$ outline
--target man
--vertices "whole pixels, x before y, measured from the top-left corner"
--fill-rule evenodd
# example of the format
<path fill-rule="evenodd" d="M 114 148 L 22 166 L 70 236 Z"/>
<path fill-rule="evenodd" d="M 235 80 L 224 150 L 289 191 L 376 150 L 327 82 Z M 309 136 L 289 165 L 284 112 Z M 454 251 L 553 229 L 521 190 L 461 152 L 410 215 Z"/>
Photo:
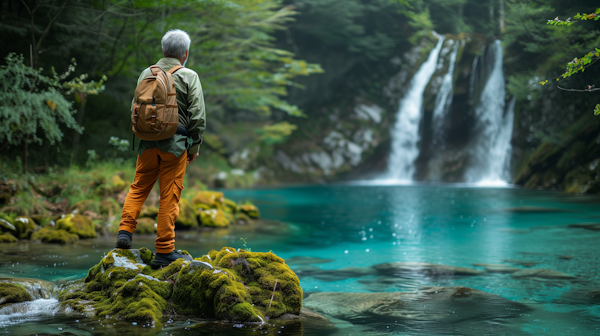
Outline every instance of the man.
<path fill-rule="evenodd" d="M 160 177 L 160 198 L 157 228 L 156 253 L 153 266 L 157 267 L 166 266 L 180 257 L 191 261 L 190 256 L 175 250 L 174 230 L 179 211 L 179 206 L 186 166 L 194 161 L 199 156 L 199 149 L 205 127 L 205 108 L 201 84 L 197 73 L 187 68 L 181 68 L 172 74 L 176 89 L 176 98 L 179 109 L 179 123 L 178 132 L 171 138 L 158 141 L 140 141 L 134 181 L 131 186 L 124 205 L 116 244 L 117 248 L 129 249 L 132 245 L 132 235 L 137 225 L 137 219 L 144 203 L 158 178 Z M 176 66 L 185 66 L 188 59 L 191 41 L 189 35 L 184 31 L 176 29 L 167 32 L 162 39 L 161 44 L 164 57 L 156 64 L 165 72 Z M 138 80 L 138 85 L 146 77 L 151 75 L 151 70 L 148 68 L 143 71 Z"/>

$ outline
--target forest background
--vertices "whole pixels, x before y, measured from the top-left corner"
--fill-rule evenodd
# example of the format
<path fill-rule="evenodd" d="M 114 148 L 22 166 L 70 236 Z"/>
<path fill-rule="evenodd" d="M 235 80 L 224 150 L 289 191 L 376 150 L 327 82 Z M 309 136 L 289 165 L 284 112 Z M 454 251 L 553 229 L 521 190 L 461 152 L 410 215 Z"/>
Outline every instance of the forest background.
<path fill-rule="evenodd" d="M 503 39 L 508 94 L 516 97 L 513 170 L 516 176 L 545 143 L 570 146 L 563 131 L 577 122 L 589 125 L 594 107 L 600 100 L 595 92 L 565 92 L 551 83 L 542 87 L 539 82 L 563 74 L 566 64 L 600 46 L 598 23 L 592 20 L 567 27 L 545 24 L 549 19 L 570 17 L 579 12 L 593 13 L 597 5 L 593 1 L 527 0 L 244 0 L 164 1 L 6 0 L 0 6 L 1 55 L 5 61 L 0 73 L 0 173 L 2 178 L 16 180 L 23 176 L 52 182 L 58 176 L 98 180 L 97 185 L 117 174 L 130 182 L 137 152 L 131 150 L 132 134 L 128 118 L 131 99 L 138 73 L 161 58 L 160 40 L 165 31 L 175 28 L 186 30 L 192 38 L 188 67 L 198 72 L 203 85 L 207 112 L 207 126 L 199 160 L 188 168 L 187 180 L 198 187 L 239 187 L 286 182 L 315 182 L 351 178 L 382 167 L 389 152 L 389 132 L 399 100 L 386 85 L 395 75 L 412 67 L 402 56 L 415 51 L 415 58 L 424 56 L 435 40 L 432 32 L 492 40 Z M 286 157 L 300 156 L 325 146 L 331 129 L 349 132 L 369 128 L 371 136 L 356 155 L 329 169 L 314 161 L 301 168 L 285 165 Z M 580 90 L 594 84 L 600 68 L 591 66 L 586 72 L 566 79 L 559 85 Z M 355 115 L 358 103 L 382 105 L 384 113 L 369 118 Z M 588 145 L 578 145 L 571 159 L 591 153 Z"/>

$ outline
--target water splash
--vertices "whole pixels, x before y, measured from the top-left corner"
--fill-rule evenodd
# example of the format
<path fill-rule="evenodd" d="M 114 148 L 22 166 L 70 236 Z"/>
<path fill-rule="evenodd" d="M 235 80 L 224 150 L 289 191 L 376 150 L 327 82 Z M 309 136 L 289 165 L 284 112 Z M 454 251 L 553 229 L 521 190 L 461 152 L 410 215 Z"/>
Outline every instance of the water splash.
<path fill-rule="evenodd" d="M 472 163 L 466 175 L 467 181 L 487 186 L 506 186 L 509 179 L 508 168 L 511 150 L 511 144 L 515 99 L 513 98 L 505 111 L 505 80 L 503 70 L 503 54 L 500 40 L 496 40 L 489 48 L 486 58 L 490 58 L 488 65 L 493 64 L 492 70 L 481 94 L 478 104 L 475 109 L 475 114 L 478 121 L 477 129 L 479 133 L 472 151 Z"/>
<path fill-rule="evenodd" d="M 453 41 L 454 45 L 451 55 L 450 55 L 448 71 L 443 78 L 440 88 L 436 97 L 434 111 L 433 110 L 434 133 L 438 135 L 442 134 L 444 118 L 452 102 L 453 94 L 453 84 L 454 70 L 460 43 L 460 41 Z"/>
<path fill-rule="evenodd" d="M 444 40 L 444 36 L 440 36 L 437 45 L 430 53 L 427 60 L 423 64 L 411 80 L 410 84 L 410 88 L 404 97 L 400 102 L 395 125 L 392 131 L 392 152 L 388 164 L 388 173 L 386 174 L 388 179 L 410 183 L 412 179 L 415 169 L 414 162 L 419 154 L 419 149 L 417 145 L 419 141 L 419 127 L 422 116 L 423 98 L 424 91 L 432 76 L 435 71 L 440 51 Z"/>
<path fill-rule="evenodd" d="M 0 327 L 4 327 L 10 325 L 17 324 L 29 321 L 34 321 L 53 316 L 59 311 L 59 301 L 53 297 L 49 299 L 36 299 L 36 300 L 19 303 L 10 304 L 5 306 L 0 309 Z"/>

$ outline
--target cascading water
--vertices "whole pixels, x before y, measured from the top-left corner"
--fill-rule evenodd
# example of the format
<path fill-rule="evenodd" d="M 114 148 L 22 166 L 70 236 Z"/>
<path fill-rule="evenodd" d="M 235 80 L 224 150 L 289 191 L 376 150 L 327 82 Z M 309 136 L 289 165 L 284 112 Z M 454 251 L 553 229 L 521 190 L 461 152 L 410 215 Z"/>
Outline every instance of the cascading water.
<path fill-rule="evenodd" d="M 450 55 L 448 71 L 445 75 L 443 79 L 436 98 L 433 114 L 434 131 L 437 136 L 442 134 L 444 118 L 452 102 L 453 92 L 453 84 L 454 70 L 458 51 L 461 41 L 454 41 L 454 46 L 451 55 Z"/>
<path fill-rule="evenodd" d="M 395 125 L 392 131 L 392 151 L 389 160 L 387 178 L 400 181 L 407 182 L 411 181 L 415 170 L 414 163 L 419 153 L 418 143 L 419 139 L 419 127 L 422 116 L 423 99 L 423 95 L 425 88 L 429 82 L 436 68 L 439 54 L 445 37 L 440 36 L 437 45 L 430 53 L 427 60 L 423 64 L 414 76 L 410 83 L 410 88 L 404 97 L 400 102 Z"/>
<path fill-rule="evenodd" d="M 481 94 L 479 101 L 475 109 L 477 124 L 476 128 L 478 135 L 474 142 L 474 147 L 471 154 L 472 162 L 466 174 L 467 181 L 484 185 L 506 185 L 509 177 L 507 168 L 510 155 L 515 102 L 514 97 L 505 111 L 505 80 L 503 70 L 502 48 L 500 40 L 496 40 L 490 47 L 484 61 L 487 65 L 493 64 L 491 72 Z"/>

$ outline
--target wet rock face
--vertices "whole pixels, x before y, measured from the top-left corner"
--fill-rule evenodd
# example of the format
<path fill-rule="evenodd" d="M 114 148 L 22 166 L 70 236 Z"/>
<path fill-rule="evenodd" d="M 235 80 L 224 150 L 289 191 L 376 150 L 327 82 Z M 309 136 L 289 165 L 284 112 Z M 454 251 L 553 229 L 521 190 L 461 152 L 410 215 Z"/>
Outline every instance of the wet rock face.
<path fill-rule="evenodd" d="M 154 270 L 149 266 L 154 256 L 150 250 L 143 248 L 138 250 L 129 250 L 117 249 L 111 251 L 95 266 L 91 268 L 81 288 L 73 287 L 61 294 L 60 298 L 69 309 L 85 313 L 93 310 L 97 316 L 108 317 L 138 322 L 146 322 L 151 325 L 160 325 L 163 315 L 173 313 L 213 318 L 229 321 L 244 322 L 259 322 L 286 314 L 300 314 L 303 294 L 297 276 L 289 268 L 282 259 L 271 253 L 250 252 L 228 248 L 211 252 L 190 262 L 179 259 L 165 268 Z"/>
<path fill-rule="evenodd" d="M 6 304 L 23 302 L 32 300 L 31 296 L 23 287 L 12 284 L 6 283 L 0 283 L 0 307 Z"/>
<path fill-rule="evenodd" d="M 497 295 L 466 287 L 427 287 L 413 292 L 373 293 L 318 293 L 312 294 L 304 300 L 304 306 L 316 312 L 351 322 L 386 320 L 392 320 L 404 324 L 429 322 L 436 323 L 453 323 L 468 320 L 473 320 L 489 318 L 500 318 L 517 317 L 521 314 L 530 310 L 527 306 L 501 297 Z"/>

